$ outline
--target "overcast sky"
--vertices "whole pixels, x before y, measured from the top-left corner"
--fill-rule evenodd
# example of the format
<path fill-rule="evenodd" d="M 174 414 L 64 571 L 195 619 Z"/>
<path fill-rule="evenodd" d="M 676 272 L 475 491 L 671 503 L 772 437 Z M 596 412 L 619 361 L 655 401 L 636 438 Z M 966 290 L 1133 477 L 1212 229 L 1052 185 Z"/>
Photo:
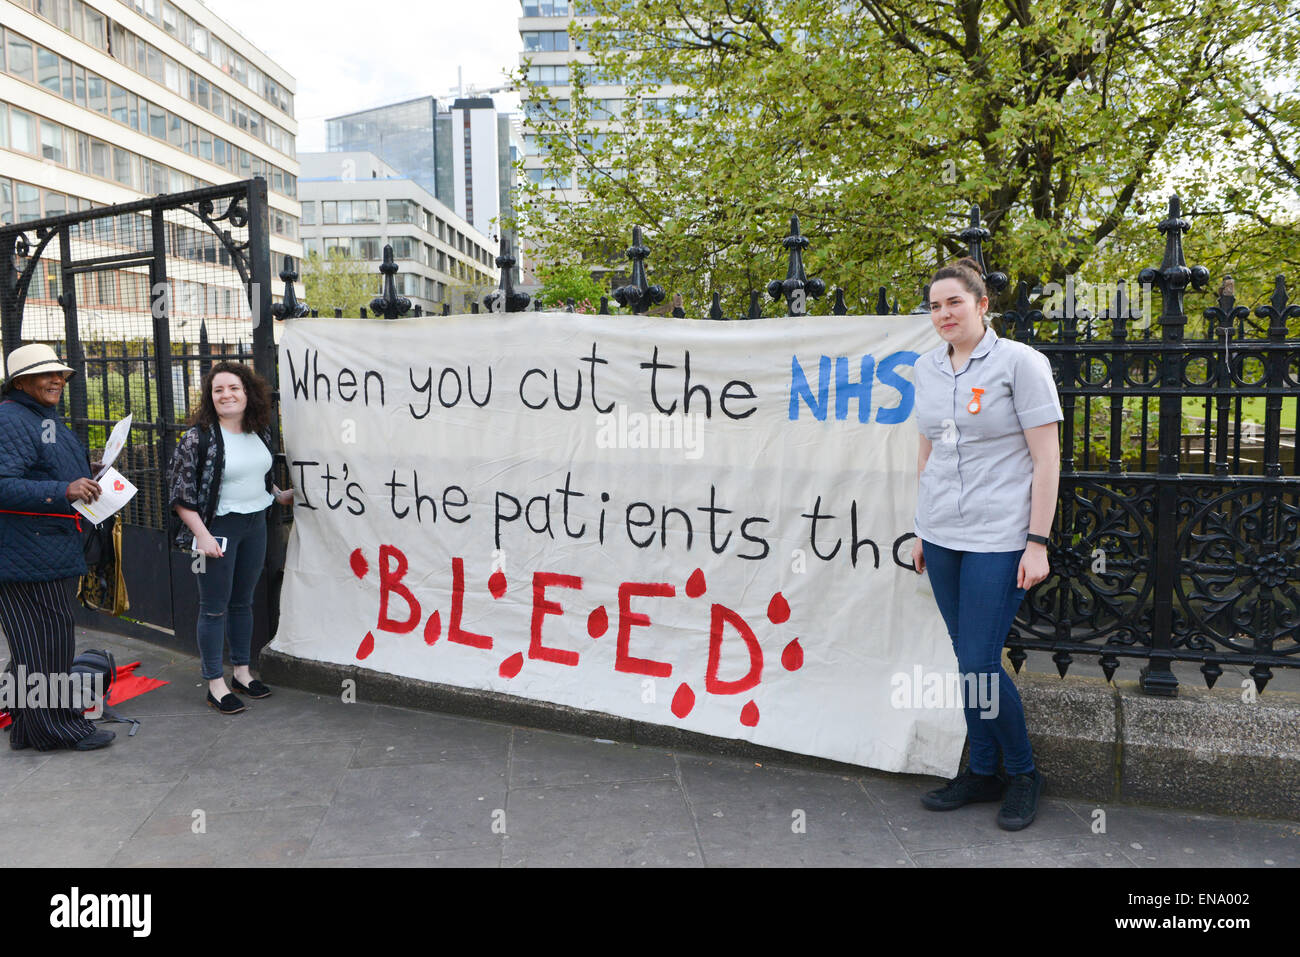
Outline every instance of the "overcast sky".
<path fill-rule="evenodd" d="M 325 149 L 324 118 L 425 95 L 446 96 L 457 87 L 457 68 L 462 67 L 465 85 L 504 86 L 504 71 L 517 68 L 521 46 L 517 25 L 521 10 L 519 0 L 424 0 L 418 3 L 381 0 L 203 0 L 209 8 L 290 73 L 296 80 L 295 112 L 299 127 L 297 145 L 300 152 Z M 495 97 L 500 109 L 517 109 L 518 94 Z"/>

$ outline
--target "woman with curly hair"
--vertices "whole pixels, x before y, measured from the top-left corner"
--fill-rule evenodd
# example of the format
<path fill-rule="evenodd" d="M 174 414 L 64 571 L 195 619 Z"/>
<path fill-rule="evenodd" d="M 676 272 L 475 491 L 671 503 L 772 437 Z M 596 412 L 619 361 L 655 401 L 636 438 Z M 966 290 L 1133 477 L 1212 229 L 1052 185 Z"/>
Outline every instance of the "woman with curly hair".
<path fill-rule="evenodd" d="M 173 456 L 170 471 L 170 504 L 183 523 L 175 543 L 204 557 L 198 574 L 199 606 L 197 637 L 202 663 L 202 674 L 209 684 L 207 703 L 222 714 L 236 714 L 246 707 L 225 683 L 222 664 L 224 645 L 229 639 L 234 690 L 257 699 L 270 695 L 270 688 L 251 676 L 252 595 L 264 564 L 267 540 L 266 513 L 272 502 L 292 506 L 292 490 L 281 491 L 272 483 L 271 410 L 270 390 L 265 380 L 245 364 L 225 361 L 216 363 L 202 380 L 200 405 Z"/>

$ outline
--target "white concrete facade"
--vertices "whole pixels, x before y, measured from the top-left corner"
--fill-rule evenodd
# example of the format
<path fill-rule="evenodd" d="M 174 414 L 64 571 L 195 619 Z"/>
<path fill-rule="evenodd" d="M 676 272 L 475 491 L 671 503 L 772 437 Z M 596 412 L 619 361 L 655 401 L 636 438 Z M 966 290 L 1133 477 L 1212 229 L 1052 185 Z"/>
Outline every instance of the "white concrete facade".
<path fill-rule="evenodd" d="M 0 0 L 0 221 L 18 222 L 264 175 L 268 181 L 269 231 L 273 262 L 302 255 L 298 232 L 296 124 L 292 111 L 295 80 L 232 27 L 195 0 Z M 195 303 L 192 314 L 215 321 L 242 321 L 248 314 L 247 301 L 227 293 L 241 288 L 237 272 L 218 261 L 200 277 L 193 258 L 169 263 L 168 276 L 192 276 L 188 295 L 174 297 L 178 315 L 186 302 Z M 124 271 L 104 311 L 138 309 L 131 275 Z M 192 218 L 194 228 L 177 219 L 177 232 L 189 243 L 210 237 L 210 230 Z M 48 284 L 29 290 L 29 304 L 37 309 L 53 307 Z"/>
<path fill-rule="evenodd" d="M 427 314 L 441 314 L 446 304 L 454 314 L 467 311 L 498 283 L 495 241 L 371 151 L 302 153 L 300 191 L 303 208 L 302 235 L 305 255 L 315 251 L 323 256 L 336 246 L 374 271 L 374 287 L 377 295 L 380 282 L 379 266 L 384 245 L 392 245 L 399 268 L 396 278 L 399 294 L 407 296 Z M 334 304 L 309 302 L 324 315 L 332 315 Z"/>
<path fill-rule="evenodd" d="M 482 234 L 500 236 L 500 184 L 499 180 L 500 148 L 508 148 L 508 144 L 499 144 L 498 114 L 491 99 L 456 100 L 451 109 L 452 151 L 455 191 L 455 209 Z"/>
<path fill-rule="evenodd" d="M 544 85 L 556 102 L 554 114 L 546 113 L 552 120 L 563 120 L 571 101 L 570 69 L 575 64 L 590 64 L 593 59 L 584 40 L 584 31 L 596 18 L 586 0 L 520 0 L 522 14 L 517 23 L 523 45 L 519 63 L 527 68 L 532 82 Z M 587 192 L 582 187 L 579 169 L 559 171 L 548 170 L 544 145 L 530 122 L 538 113 L 548 110 L 544 102 L 529 99 L 526 89 L 522 101 L 525 148 L 524 177 L 549 191 L 552 197 L 565 202 L 586 202 Z M 657 114 L 648 108 L 657 104 L 639 103 L 629 97 L 626 86 L 621 83 L 586 86 L 588 95 L 601 101 L 602 114 L 592 116 L 592 127 L 599 135 L 625 118 Z M 521 239 L 524 250 L 523 289 L 532 292 L 538 287 L 530 245 L 526 236 Z M 664 98 L 684 92 L 686 87 L 664 86 L 654 96 Z M 576 25 L 573 34 L 569 33 L 571 24 Z"/>

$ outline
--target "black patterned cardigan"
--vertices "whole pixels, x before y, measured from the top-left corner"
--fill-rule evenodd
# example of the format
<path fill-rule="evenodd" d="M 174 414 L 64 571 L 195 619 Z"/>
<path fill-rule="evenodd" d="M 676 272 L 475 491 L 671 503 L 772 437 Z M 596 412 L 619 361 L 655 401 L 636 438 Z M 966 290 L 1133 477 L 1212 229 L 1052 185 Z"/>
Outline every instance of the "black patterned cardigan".
<path fill-rule="evenodd" d="M 189 429 L 177 445 L 169 465 L 169 510 L 173 516 L 177 505 L 197 512 L 207 528 L 214 518 L 219 499 L 224 463 L 224 443 L 221 427 L 214 425 L 206 428 L 206 442 L 201 427 L 196 426 Z M 177 516 L 173 543 L 182 550 L 191 550 L 194 534 Z M 264 429 L 257 433 L 274 458 L 269 429 Z M 268 470 L 265 477 L 266 491 L 273 493 L 272 471 Z M 204 447 L 204 462 L 198 463 L 200 446 Z"/>

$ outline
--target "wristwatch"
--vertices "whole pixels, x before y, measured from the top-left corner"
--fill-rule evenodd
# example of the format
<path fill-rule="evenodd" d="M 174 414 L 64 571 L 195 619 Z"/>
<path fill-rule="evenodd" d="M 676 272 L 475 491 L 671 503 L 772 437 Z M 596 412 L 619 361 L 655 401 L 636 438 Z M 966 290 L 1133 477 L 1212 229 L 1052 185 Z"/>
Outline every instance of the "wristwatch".
<path fill-rule="evenodd" d="M 1040 544 L 1045 546 L 1049 543 L 1049 539 L 1044 536 L 1029 533 L 1026 537 L 1028 542 Z"/>

